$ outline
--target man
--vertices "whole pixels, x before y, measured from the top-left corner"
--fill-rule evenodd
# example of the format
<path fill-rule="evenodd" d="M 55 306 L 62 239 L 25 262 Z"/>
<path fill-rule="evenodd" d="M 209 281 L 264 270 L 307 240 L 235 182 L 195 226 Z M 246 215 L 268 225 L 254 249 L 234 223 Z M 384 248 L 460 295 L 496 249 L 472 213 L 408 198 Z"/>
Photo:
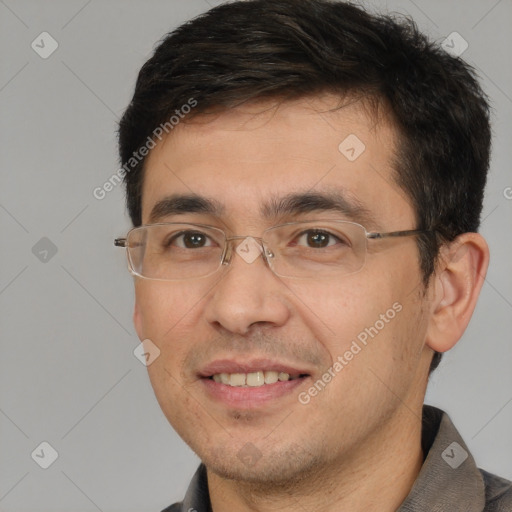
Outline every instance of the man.
<path fill-rule="evenodd" d="M 169 34 L 140 72 L 134 96 L 120 124 L 120 152 L 127 188 L 127 202 L 134 229 L 116 245 L 127 247 L 130 268 L 135 277 L 135 328 L 147 351 L 149 377 L 162 410 L 173 427 L 203 461 L 183 500 L 166 511 L 432 511 L 512 511 L 512 483 L 480 470 L 445 412 L 423 405 L 429 372 L 436 368 L 441 354 L 456 345 L 470 320 L 489 263 L 488 246 L 477 232 L 489 159 L 490 133 L 487 102 L 470 68 L 430 42 L 410 23 L 371 15 L 349 4 L 319 0 L 252 0 L 221 5 Z"/>

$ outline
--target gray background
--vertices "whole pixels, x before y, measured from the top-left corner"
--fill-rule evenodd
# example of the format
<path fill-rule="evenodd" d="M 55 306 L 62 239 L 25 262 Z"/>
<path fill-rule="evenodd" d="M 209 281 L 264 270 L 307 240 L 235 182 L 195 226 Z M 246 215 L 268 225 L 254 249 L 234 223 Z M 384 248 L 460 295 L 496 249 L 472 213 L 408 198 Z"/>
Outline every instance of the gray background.
<path fill-rule="evenodd" d="M 218 2 L 212 0 L 88 1 L 0 0 L 0 123 L 1 149 L 0 223 L 2 232 L 0 279 L 1 344 L 0 373 L 0 511 L 156 511 L 181 498 L 198 461 L 168 425 L 152 393 L 145 367 L 132 354 L 138 343 L 131 321 L 133 294 L 131 279 L 125 268 L 124 251 L 114 249 L 111 239 L 125 233 L 129 226 L 121 187 L 117 187 L 101 201 L 93 198 L 93 189 L 103 184 L 117 169 L 115 124 L 130 100 L 136 74 L 158 41 L 167 31 Z M 512 69 L 510 64 L 512 1 L 419 1 L 366 1 L 366 6 L 409 14 L 438 41 L 457 30 L 470 45 L 463 57 L 477 67 L 493 103 L 494 153 L 481 230 L 491 246 L 492 262 L 477 310 L 466 334 L 432 378 L 427 401 L 448 410 L 481 467 L 512 479 L 512 342 L 512 274 L 510 265 L 512 216 L 512 176 L 510 170 L 511 151 Z M 30 45 L 45 30 L 60 44 L 50 58 L 42 59 Z M 59 453 L 57 460 L 45 471 L 30 456 L 43 440 Z M 49 238 L 57 250 L 54 255 L 49 244 L 43 237 Z"/>

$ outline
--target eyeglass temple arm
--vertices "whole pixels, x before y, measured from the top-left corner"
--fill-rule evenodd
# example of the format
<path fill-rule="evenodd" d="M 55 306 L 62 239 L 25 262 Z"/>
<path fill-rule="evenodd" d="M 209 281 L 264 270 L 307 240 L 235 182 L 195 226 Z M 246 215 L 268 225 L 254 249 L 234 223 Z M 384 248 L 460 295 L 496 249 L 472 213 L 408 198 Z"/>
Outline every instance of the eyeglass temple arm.
<path fill-rule="evenodd" d="M 128 246 L 126 245 L 127 239 L 125 238 L 116 238 L 114 241 L 114 246 L 126 248 Z"/>
<path fill-rule="evenodd" d="M 431 230 L 402 230 L 404 231 L 384 232 L 371 232 L 366 235 L 368 239 L 380 239 L 390 237 L 396 237 L 411 236 L 431 232 Z"/>

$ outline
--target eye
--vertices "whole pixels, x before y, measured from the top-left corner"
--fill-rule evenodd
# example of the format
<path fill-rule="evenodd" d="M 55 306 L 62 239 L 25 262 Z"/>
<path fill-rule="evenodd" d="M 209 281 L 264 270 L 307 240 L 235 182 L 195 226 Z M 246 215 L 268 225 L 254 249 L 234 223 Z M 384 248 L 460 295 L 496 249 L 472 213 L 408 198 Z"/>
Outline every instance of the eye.
<path fill-rule="evenodd" d="M 316 248 L 320 249 L 335 245 L 341 243 L 347 243 L 338 237 L 327 231 L 323 230 L 315 229 L 311 229 L 313 230 L 308 230 L 300 234 L 296 239 L 293 245 L 299 245 L 306 246 L 312 248 Z"/>
<path fill-rule="evenodd" d="M 204 233 L 199 231 L 182 231 L 182 232 L 175 234 L 167 239 L 167 241 L 163 244 L 167 247 L 175 246 L 184 249 L 196 249 L 205 247 L 209 247 L 213 245 L 213 241 Z"/>

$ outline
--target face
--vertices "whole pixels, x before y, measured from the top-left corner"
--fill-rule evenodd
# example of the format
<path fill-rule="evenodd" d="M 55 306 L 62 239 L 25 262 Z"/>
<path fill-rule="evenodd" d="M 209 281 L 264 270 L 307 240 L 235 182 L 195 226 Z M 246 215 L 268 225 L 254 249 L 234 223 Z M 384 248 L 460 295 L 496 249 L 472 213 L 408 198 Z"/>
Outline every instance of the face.
<path fill-rule="evenodd" d="M 141 340 L 149 339 L 160 349 L 160 356 L 147 368 L 159 405 L 174 428 L 216 475 L 255 482 L 273 482 L 298 478 L 373 450 L 392 429 L 386 427 L 401 419 L 406 408 L 420 411 L 431 352 L 423 345 L 428 321 L 414 236 L 367 241 L 366 263 L 358 273 L 333 277 L 324 276 L 301 279 L 276 276 L 261 256 L 249 263 L 235 251 L 229 264 L 208 277 L 169 282 L 136 278 L 135 326 Z M 182 222 L 206 224 L 222 229 L 229 235 L 261 237 L 264 230 L 277 224 L 296 221 L 337 220 L 365 222 L 367 231 L 396 231 L 416 228 L 413 207 L 393 179 L 394 130 L 384 119 L 378 119 L 356 101 L 336 111 L 326 112 L 337 104 L 335 98 L 328 96 L 280 104 L 252 104 L 211 118 L 199 117 L 180 125 L 150 152 L 147 162 L 142 201 L 143 223 Z M 155 208 L 166 199 L 192 195 L 213 202 L 218 208 L 197 207 L 197 201 L 174 201 L 174 208 Z M 343 207 L 304 201 L 305 194 L 338 198 Z M 293 208 L 269 208 L 292 195 L 299 199 Z"/>

